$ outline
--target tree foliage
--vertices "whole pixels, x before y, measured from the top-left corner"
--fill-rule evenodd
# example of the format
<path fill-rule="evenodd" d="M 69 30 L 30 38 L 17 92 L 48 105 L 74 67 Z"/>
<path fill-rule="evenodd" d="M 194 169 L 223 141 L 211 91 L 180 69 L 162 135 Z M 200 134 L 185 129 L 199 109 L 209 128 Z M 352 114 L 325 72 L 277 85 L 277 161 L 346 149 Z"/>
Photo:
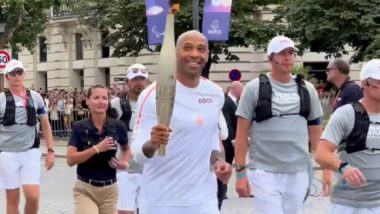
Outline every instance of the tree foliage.
<path fill-rule="evenodd" d="M 21 46 L 25 47 L 32 51 L 35 46 L 37 41 L 36 38 L 44 29 L 47 23 L 47 14 L 51 6 L 59 6 L 59 0 L 0 0 L 1 12 L 1 20 L 6 23 L 5 29 L 4 33 L 0 34 L 0 47 L 4 48 L 8 46 L 8 44 L 17 49 Z"/>
<path fill-rule="evenodd" d="M 351 59 L 354 63 L 367 58 L 380 57 L 380 0 L 338 0 L 334 1 L 328 0 L 285 0 L 279 9 L 279 15 L 278 20 L 283 19 L 288 20 L 288 33 L 300 43 L 301 51 L 309 48 L 313 51 L 320 52 L 326 52 L 328 57 L 338 57 L 348 53 L 348 45 L 354 49 L 355 53 Z"/>
<path fill-rule="evenodd" d="M 90 26 L 109 33 L 101 45 L 111 46 L 116 48 L 112 55 L 115 57 L 130 56 L 136 56 L 144 49 L 149 49 L 147 42 L 147 22 L 145 12 L 145 0 L 119 0 L 115 1 L 93 0 L 83 0 L 78 3 L 71 5 L 74 11 L 81 14 L 81 20 Z M 233 0 L 231 27 L 229 40 L 225 42 L 210 43 L 210 62 L 206 66 L 204 76 L 208 76 L 208 72 L 211 62 L 215 62 L 218 57 L 214 54 L 226 53 L 226 60 L 238 60 L 239 58 L 233 55 L 228 51 L 228 47 L 248 47 L 252 45 L 258 48 L 266 44 L 270 38 L 284 30 L 284 25 L 279 25 L 272 21 L 266 21 L 254 18 L 255 14 L 259 13 L 259 8 L 270 4 L 282 2 L 278 0 Z M 177 36 L 186 31 L 192 29 L 192 1 L 187 1 L 183 0 L 181 3 L 181 11 L 176 19 L 176 32 Z M 204 1 L 200 1 L 200 19 L 203 15 L 203 7 Z M 202 29 L 202 20 L 200 20 L 200 29 Z"/>

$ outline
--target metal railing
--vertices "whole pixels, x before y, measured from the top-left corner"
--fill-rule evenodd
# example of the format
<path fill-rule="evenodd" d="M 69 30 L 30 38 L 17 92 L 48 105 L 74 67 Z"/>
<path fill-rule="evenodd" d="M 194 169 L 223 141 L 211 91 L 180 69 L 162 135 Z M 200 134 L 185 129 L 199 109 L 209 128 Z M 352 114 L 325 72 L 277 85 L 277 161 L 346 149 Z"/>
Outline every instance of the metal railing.
<path fill-rule="evenodd" d="M 81 1 L 79 0 L 68 0 L 70 1 L 66 3 L 62 3 L 62 5 L 57 8 L 51 7 L 49 11 L 47 11 L 47 16 L 50 18 L 61 18 L 72 17 L 78 15 L 78 14 L 71 9 L 69 5 L 74 3 L 78 3 Z"/>
<path fill-rule="evenodd" d="M 82 120 L 90 117 L 90 111 L 87 109 L 72 109 L 70 112 L 66 111 L 67 112 L 61 111 L 49 111 L 49 120 L 51 127 L 54 141 L 55 140 L 59 140 L 66 141 L 69 139 L 71 131 L 72 126 L 74 122 Z M 42 132 L 40 129 L 40 134 L 42 134 Z"/>

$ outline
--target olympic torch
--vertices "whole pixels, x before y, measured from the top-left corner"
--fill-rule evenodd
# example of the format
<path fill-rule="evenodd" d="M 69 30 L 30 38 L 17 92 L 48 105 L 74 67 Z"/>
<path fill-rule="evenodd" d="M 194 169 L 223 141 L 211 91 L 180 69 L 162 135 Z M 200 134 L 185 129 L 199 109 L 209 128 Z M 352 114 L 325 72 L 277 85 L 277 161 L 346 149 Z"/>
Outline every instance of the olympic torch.
<path fill-rule="evenodd" d="M 174 29 L 174 20 L 175 14 L 179 13 L 179 0 L 170 0 L 169 3 L 171 7 L 167 16 L 166 24 L 165 29 L 163 41 L 159 59 L 159 70 L 157 79 L 156 98 L 156 103 L 158 123 L 164 125 L 169 126 L 172 114 L 175 97 L 176 79 L 176 68 L 177 70 L 176 61 L 175 36 Z M 165 156 L 166 150 L 165 145 L 160 145 L 158 152 L 158 156 Z"/>

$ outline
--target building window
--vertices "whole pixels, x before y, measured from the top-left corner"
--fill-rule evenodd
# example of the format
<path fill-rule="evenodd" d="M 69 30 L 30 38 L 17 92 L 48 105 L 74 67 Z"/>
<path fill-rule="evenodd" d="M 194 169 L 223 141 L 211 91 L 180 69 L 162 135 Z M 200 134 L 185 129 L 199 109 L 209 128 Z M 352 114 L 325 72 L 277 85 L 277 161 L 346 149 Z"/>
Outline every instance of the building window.
<path fill-rule="evenodd" d="M 47 51 L 46 38 L 44 37 L 40 37 L 39 40 L 39 48 L 40 62 L 46 62 L 47 60 Z"/>
<path fill-rule="evenodd" d="M 111 80 L 110 75 L 110 68 L 105 68 L 105 85 L 106 87 L 110 87 L 110 78 Z"/>
<path fill-rule="evenodd" d="M 12 53 L 11 58 L 13 59 L 17 59 L 18 60 L 19 59 L 19 55 L 17 54 L 19 54 L 17 49 L 12 47 L 11 52 L 12 52 L 11 55 Z"/>
<path fill-rule="evenodd" d="M 105 39 L 108 35 L 108 33 L 107 32 L 103 32 L 101 36 L 102 45 L 101 48 L 101 57 L 104 58 L 109 58 L 110 56 L 110 50 L 109 46 L 105 46 L 104 43 Z"/>
<path fill-rule="evenodd" d="M 84 88 L 84 71 L 82 68 L 79 72 L 80 78 L 80 87 L 81 89 Z"/>
<path fill-rule="evenodd" d="M 82 38 L 83 38 L 82 34 L 78 33 L 76 33 L 75 36 L 76 52 L 76 60 L 83 60 L 83 45 Z"/>

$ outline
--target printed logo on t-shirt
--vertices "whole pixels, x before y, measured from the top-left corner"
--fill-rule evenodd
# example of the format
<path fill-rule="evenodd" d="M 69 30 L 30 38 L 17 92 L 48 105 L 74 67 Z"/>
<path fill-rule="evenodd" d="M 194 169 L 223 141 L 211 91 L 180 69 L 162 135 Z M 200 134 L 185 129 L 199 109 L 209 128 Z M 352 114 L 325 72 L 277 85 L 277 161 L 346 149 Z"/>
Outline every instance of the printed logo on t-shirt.
<path fill-rule="evenodd" d="M 213 103 L 213 99 L 211 98 L 199 98 L 198 100 L 199 104 L 212 104 Z"/>
<path fill-rule="evenodd" d="M 299 94 L 295 92 L 289 93 L 273 92 L 273 97 L 272 95 L 273 102 L 275 102 L 279 104 L 292 104 L 299 103 L 300 100 L 299 95 Z"/>
<path fill-rule="evenodd" d="M 368 139 L 379 139 L 380 141 L 380 125 L 376 124 L 371 125 L 373 124 L 371 124 L 369 128 L 369 130 L 367 136 Z"/>

